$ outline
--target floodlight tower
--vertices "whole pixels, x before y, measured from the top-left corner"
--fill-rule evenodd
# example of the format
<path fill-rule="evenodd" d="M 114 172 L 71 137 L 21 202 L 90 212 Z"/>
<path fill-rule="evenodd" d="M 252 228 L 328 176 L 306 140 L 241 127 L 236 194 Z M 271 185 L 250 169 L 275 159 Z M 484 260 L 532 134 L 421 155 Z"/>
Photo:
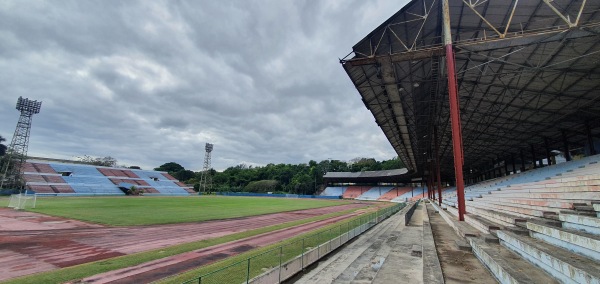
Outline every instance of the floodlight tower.
<path fill-rule="evenodd" d="M 205 145 L 205 155 L 203 171 L 201 177 L 200 186 L 203 192 L 206 193 L 211 191 L 212 187 L 212 176 L 210 175 L 211 161 L 211 153 L 213 149 L 213 144 L 207 143 Z"/>
<path fill-rule="evenodd" d="M 24 185 L 21 176 L 21 170 L 27 156 L 28 146 L 33 113 L 34 115 L 40 112 L 42 102 L 35 101 L 25 98 L 19 97 L 15 108 L 21 112 L 21 113 L 10 145 L 8 151 L 2 172 L 3 176 L 0 182 L 0 188 L 8 187 L 21 189 Z"/>

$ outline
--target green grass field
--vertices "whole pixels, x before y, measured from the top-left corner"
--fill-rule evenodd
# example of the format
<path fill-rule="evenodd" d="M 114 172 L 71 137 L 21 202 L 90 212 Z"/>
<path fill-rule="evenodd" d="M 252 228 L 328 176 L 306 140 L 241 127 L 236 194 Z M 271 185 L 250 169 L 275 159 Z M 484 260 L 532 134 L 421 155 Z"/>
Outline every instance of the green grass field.
<path fill-rule="evenodd" d="M 107 225 L 117 226 L 148 225 L 193 222 L 241 217 L 288 211 L 325 207 L 350 203 L 349 201 L 304 199 L 237 197 L 204 196 L 200 197 L 72 197 L 58 198 L 54 197 L 38 198 L 36 208 L 29 211 Z"/>

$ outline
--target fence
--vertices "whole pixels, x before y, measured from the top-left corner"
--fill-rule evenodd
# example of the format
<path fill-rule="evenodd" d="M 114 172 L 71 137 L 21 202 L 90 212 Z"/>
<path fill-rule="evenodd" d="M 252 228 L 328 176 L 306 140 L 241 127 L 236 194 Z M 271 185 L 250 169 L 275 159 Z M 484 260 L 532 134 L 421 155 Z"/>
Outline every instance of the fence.
<path fill-rule="evenodd" d="M 202 275 L 197 278 L 184 282 L 184 284 L 195 283 L 201 284 L 242 283 L 278 283 L 291 277 L 319 259 L 380 222 L 404 208 L 406 204 L 401 203 L 357 218 L 312 235 L 280 246 L 217 270 Z"/>

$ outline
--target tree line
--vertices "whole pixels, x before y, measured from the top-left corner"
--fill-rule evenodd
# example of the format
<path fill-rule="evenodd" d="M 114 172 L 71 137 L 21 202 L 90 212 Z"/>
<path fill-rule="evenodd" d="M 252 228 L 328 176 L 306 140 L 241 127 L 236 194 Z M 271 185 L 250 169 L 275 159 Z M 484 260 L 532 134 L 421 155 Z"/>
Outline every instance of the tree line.
<path fill-rule="evenodd" d="M 213 183 L 212 191 L 228 191 L 262 193 L 269 192 L 274 192 L 300 194 L 315 194 L 323 184 L 323 175 L 327 172 L 352 172 L 386 170 L 405 168 L 403 163 L 396 157 L 389 160 L 378 161 L 372 158 L 356 158 L 347 162 L 338 160 L 325 160 L 318 162 L 312 160 L 307 163 L 293 164 L 269 164 L 265 166 L 250 166 L 243 164 L 230 167 L 220 172 L 211 168 L 210 173 Z M 202 172 L 196 172 L 186 169 L 176 162 L 168 162 L 153 170 L 167 172 L 177 179 L 187 184 L 193 184 L 195 189 L 198 190 Z"/>

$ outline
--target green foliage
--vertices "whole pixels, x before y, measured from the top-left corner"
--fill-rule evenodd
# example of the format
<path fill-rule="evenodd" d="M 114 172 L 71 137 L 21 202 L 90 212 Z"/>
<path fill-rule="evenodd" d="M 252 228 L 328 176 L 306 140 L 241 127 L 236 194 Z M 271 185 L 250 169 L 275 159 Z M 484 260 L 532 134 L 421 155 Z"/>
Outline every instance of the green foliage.
<path fill-rule="evenodd" d="M 260 193 L 273 192 L 279 189 L 278 188 L 279 182 L 275 180 L 262 180 L 258 181 L 253 181 L 246 185 L 244 189 L 247 193 L 248 192 Z"/>
<path fill-rule="evenodd" d="M 213 183 L 213 191 L 220 192 L 230 191 L 241 192 L 254 192 L 258 193 L 271 192 L 281 192 L 301 194 L 315 194 L 323 183 L 323 175 L 327 172 L 335 172 L 348 171 L 352 172 L 397 169 L 405 167 L 397 157 L 379 162 L 372 158 L 362 158 L 358 157 L 348 162 L 337 160 L 325 160 L 318 162 L 312 160 L 305 164 L 271 164 L 261 167 L 255 167 L 242 164 L 228 168 L 220 173 L 211 168 L 210 173 Z M 174 162 L 170 162 L 162 165 L 154 170 L 167 172 L 180 181 L 189 184 L 194 184 L 195 190 L 201 178 L 201 172 L 193 172 Z"/>
<path fill-rule="evenodd" d="M 395 169 L 402 168 L 404 164 L 397 158 L 380 162 L 372 158 L 357 158 L 348 163 L 337 160 L 325 160 L 318 162 L 312 160 L 307 164 L 271 164 L 261 167 L 256 167 L 248 166 L 243 164 L 228 168 L 221 172 L 214 172 L 213 179 L 213 188 L 217 191 L 234 191 L 265 192 L 273 190 L 257 188 L 258 182 L 268 180 L 278 181 L 277 189 L 288 193 L 307 194 L 314 194 L 323 183 L 323 175 L 327 172 L 352 171 L 369 171 Z M 199 174 L 197 178 L 199 181 Z"/>
<path fill-rule="evenodd" d="M 112 167 L 116 167 L 117 163 L 116 159 L 110 156 L 102 157 L 103 158 L 98 157 L 94 157 L 86 155 L 85 155 L 81 157 L 77 157 L 77 158 L 79 162 L 91 165 L 99 166 Z"/>
<path fill-rule="evenodd" d="M 128 189 L 130 190 L 127 190 L 126 195 L 132 195 L 136 196 L 143 195 L 143 189 L 140 189 L 134 186 L 132 186 Z"/>
<path fill-rule="evenodd" d="M 146 225 L 193 222 L 250 216 L 279 212 L 313 208 L 320 208 L 335 205 L 346 204 L 335 200 L 317 200 L 269 198 L 235 197 L 205 196 L 197 197 L 146 197 L 141 198 L 111 197 L 77 198 L 38 198 L 36 208 L 30 211 L 56 216 L 76 219 L 89 222 L 118 226 Z M 150 207 L 152 214 L 147 213 Z"/>
<path fill-rule="evenodd" d="M 0 156 L 4 156 L 5 155 L 7 150 L 7 146 L 2 143 L 6 141 L 6 139 L 4 137 L 0 136 Z"/>
<path fill-rule="evenodd" d="M 173 173 L 183 170 L 185 170 L 184 167 L 177 163 L 173 162 L 168 162 L 156 168 L 153 169 L 156 171 L 162 171 L 166 172 Z"/>

